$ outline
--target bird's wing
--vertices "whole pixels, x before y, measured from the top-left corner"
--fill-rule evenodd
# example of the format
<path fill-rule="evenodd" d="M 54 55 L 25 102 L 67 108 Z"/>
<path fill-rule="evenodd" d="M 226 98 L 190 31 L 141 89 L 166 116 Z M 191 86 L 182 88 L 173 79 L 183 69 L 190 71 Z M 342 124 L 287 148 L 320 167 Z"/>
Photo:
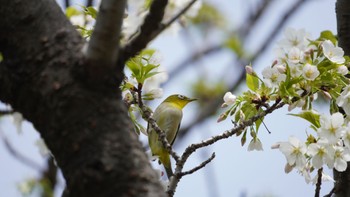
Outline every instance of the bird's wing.
<path fill-rule="evenodd" d="M 170 142 L 169 142 L 171 146 L 172 146 L 174 142 L 177 137 L 179 129 L 180 128 L 181 122 L 180 122 L 177 129 L 176 133 L 172 141 Z"/>

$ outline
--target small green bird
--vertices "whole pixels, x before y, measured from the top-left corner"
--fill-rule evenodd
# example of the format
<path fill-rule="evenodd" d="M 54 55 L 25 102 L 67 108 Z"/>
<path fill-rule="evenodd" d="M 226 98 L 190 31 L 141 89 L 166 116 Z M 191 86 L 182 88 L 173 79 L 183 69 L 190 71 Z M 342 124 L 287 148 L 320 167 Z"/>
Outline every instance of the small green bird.
<path fill-rule="evenodd" d="M 182 114 L 182 109 L 189 103 L 198 99 L 192 99 L 182 95 L 174 94 L 165 99 L 156 109 L 153 115 L 153 117 L 157 124 L 160 128 L 165 134 L 168 142 L 172 145 L 177 135 L 180 125 L 183 113 Z M 159 160 L 163 165 L 167 174 L 168 178 L 174 175 L 171 167 L 170 155 L 169 153 L 158 138 L 158 134 L 148 125 L 147 131 L 148 133 L 148 139 L 150 148 L 153 156 L 158 156 Z"/>

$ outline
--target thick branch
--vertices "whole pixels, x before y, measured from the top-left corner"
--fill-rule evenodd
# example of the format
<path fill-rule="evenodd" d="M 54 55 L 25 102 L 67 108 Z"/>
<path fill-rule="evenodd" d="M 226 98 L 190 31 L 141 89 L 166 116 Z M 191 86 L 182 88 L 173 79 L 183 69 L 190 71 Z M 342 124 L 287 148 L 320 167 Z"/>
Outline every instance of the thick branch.
<path fill-rule="evenodd" d="M 339 46 L 343 48 L 345 55 L 350 55 L 350 1 L 346 0 L 337 0 L 336 5 L 336 14 L 337 24 L 338 38 Z M 343 172 L 339 172 L 335 170 L 333 170 L 335 182 L 334 186 L 334 190 L 331 190 L 334 192 L 335 196 L 339 197 L 350 196 L 350 164 L 348 161 L 348 166 L 346 170 Z"/>
<path fill-rule="evenodd" d="M 83 72 L 76 72 L 81 68 L 85 68 L 88 64 L 81 53 L 84 42 L 80 35 L 68 21 L 60 8 L 54 0 L 15 0 L 11 1 L 0 0 L 0 10 L 0 50 L 4 56 L 4 60 L 0 64 L 0 100 L 11 105 L 12 109 L 21 112 L 26 119 L 32 122 L 34 126 L 40 133 L 48 147 L 53 154 L 67 182 L 67 186 L 64 196 L 110 197 L 117 194 L 121 196 L 165 196 L 163 189 L 137 137 L 132 131 L 131 121 L 127 116 L 127 110 L 121 99 L 121 93 L 117 84 L 100 89 L 91 88 L 91 77 Z M 121 76 L 123 73 L 113 73 Z"/>
<path fill-rule="evenodd" d="M 87 50 L 87 59 L 89 60 L 106 62 L 106 65 L 112 67 L 116 62 L 118 57 L 119 43 L 122 24 L 126 4 L 126 0 L 102 0 L 98 15 L 96 20 L 96 24 Z"/>
<path fill-rule="evenodd" d="M 157 32 L 161 25 L 161 22 L 164 16 L 165 9 L 168 3 L 168 0 L 154 0 L 151 5 L 149 13 L 146 17 L 144 22 L 141 26 L 139 34 L 130 41 L 125 47 L 122 51 L 122 58 L 123 58 L 122 62 L 126 61 L 130 58 L 134 56 L 146 47 L 148 43 L 152 40 L 157 36 Z"/>

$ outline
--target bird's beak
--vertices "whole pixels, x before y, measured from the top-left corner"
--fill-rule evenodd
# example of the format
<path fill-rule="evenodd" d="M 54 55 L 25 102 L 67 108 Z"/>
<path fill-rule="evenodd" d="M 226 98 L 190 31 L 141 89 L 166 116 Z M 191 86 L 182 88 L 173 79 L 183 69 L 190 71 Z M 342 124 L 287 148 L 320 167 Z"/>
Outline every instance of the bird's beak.
<path fill-rule="evenodd" d="M 189 102 L 195 101 L 199 99 L 193 98 L 193 99 L 189 99 Z"/>

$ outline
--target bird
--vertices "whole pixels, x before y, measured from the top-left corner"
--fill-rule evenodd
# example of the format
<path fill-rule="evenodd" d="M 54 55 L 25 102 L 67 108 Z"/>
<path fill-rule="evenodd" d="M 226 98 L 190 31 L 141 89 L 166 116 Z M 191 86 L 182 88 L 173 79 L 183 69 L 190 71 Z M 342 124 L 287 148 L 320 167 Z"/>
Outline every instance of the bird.
<path fill-rule="evenodd" d="M 166 138 L 170 145 L 173 145 L 180 127 L 181 121 L 183 114 L 182 109 L 189 103 L 198 99 L 192 99 L 183 95 L 179 94 L 175 94 L 168 97 L 157 107 L 152 116 L 161 130 L 166 134 Z M 148 140 L 152 155 L 158 157 L 160 163 L 162 163 L 166 172 L 169 180 L 173 176 L 173 172 L 171 167 L 170 154 L 163 145 L 163 144 L 159 139 L 158 135 L 154 129 L 148 124 L 147 130 L 148 136 Z"/>

